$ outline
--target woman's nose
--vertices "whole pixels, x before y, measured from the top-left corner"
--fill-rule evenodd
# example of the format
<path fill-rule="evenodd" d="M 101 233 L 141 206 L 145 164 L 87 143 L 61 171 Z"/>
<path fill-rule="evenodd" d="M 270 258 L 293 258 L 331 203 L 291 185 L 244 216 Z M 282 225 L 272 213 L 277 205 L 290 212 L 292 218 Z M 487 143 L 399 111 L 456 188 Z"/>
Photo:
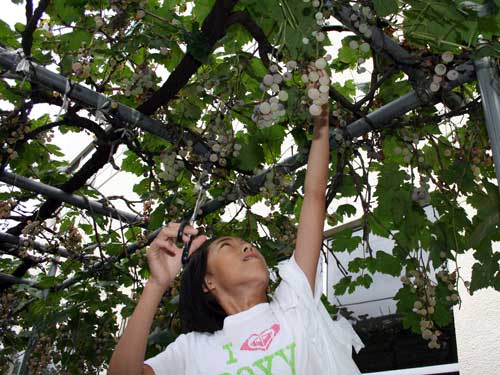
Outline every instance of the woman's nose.
<path fill-rule="evenodd" d="M 243 248 L 243 252 L 245 253 L 249 251 L 251 251 L 251 246 L 247 245 L 246 244 Z"/>

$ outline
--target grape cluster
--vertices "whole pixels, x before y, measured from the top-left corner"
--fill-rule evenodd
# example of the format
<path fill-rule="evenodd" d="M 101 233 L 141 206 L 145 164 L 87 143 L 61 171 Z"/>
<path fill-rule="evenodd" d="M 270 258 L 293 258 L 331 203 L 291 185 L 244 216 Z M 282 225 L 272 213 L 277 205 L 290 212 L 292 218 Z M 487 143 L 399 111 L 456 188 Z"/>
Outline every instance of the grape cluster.
<path fill-rule="evenodd" d="M 13 128 L 6 140 L 6 150 L 10 160 L 14 160 L 19 156 L 15 148 L 15 144 L 19 141 L 24 140 L 25 136 L 29 131 L 29 126 L 25 123 L 19 123 L 17 117 L 8 120 L 8 124 Z M 6 125 L 7 121 L 1 121 Z"/>
<path fill-rule="evenodd" d="M 79 55 L 78 59 L 72 65 L 72 70 L 76 76 L 77 76 L 83 79 L 88 79 L 86 78 L 90 77 L 91 71 L 91 64 L 89 60 L 84 58 L 83 56 Z"/>
<path fill-rule="evenodd" d="M 166 151 L 161 154 L 161 159 L 163 170 L 159 175 L 159 176 L 167 181 L 175 181 L 179 173 L 183 170 L 184 166 L 183 162 L 181 160 L 177 160 L 177 154 L 172 151 Z"/>
<path fill-rule="evenodd" d="M 240 186 L 243 186 L 245 182 L 244 181 L 243 176 L 239 176 L 235 184 L 231 184 L 227 181 L 219 181 L 217 184 L 217 189 L 223 189 L 222 193 L 215 199 L 222 201 L 234 201 L 238 200 L 240 192 L 239 193 Z"/>
<path fill-rule="evenodd" d="M 425 162 L 424 156 L 419 153 L 417 146 L 420 141 L 420 136 L 418 132 L 414 132 L 404 128 L 400 130 L 400 132 L 402 138 L 405 143 L 402 147 L 396 146 L 393 152 L 397 155 L 403 155 L 403 160 L 406 164 L 410 164 L 414 160 L 421 164 Z"/>
<path fill-rule="evenodd" d="M 429 185 L 429 181 L 428 177 L 424 176 L 421 176 L 420 181 L 421 183 L 419 187 L 415 187 L 414 191 L 412 193 L 412 200 L 416 202 L 422 206 L 424 206 L 430 203 Z"/>
<path fill-rule="evenodd" d="M 303 71 L 302 78 L 303 83 L 307 85 L 307 97 L 313 102 L 309 106 L 309 113 L 313 116 L 320 116 L 322 112 L 321 106 L 329 102 L 329 91 L 330 79 L 325 69 L 326 69 L 328 62 L 333 58 L 328 54 L 324 57 L 318 57 L 315 61 L 310 63 Z M 314 14 L 318 28 L 324 27 L 326 21 L 331 15 L 333 4 L 330 2 L 324 6 L 323 11 L 319 11 Z M 323 32 L 314 30 L 311 34 L 316 39 L 317 43 L 321 43 L 325 40 L 325 36 Z M 313 7 L 319 8 L 322 5 L 320 1 L 314 0 L 312 3 Z M 309 44 L 309 40 L 306 36 L 303 40 L 303 44 Z M 308 2 L 308 0 L 303 1 Z"/>
<path fill-rule="evenodd" d="M 493 165 L 493 160 L 492 156 L 487 155 L 483 149 L 477 147 L 473 147 L 470 152 L 471 159 L 471 167 L 470 167 L 476 181 L 481 181 L 481 166 L 490 167 Z"/>
<path fill-rule="evenodd" d="M 338 145 L 342 145 L 344 142 L 344 133 L 341 127 L 336 127 L 332 129 L 330 129 L 330 135 L 333 135 L 333 137 Z"/>
<path fill-rule="evenodd" d="M 12 160 L 18 157 L 18 155 L 14 148 L 14 146 L 16 143 L 24 140 L 26 135 L 30 133 L 30 128 L 27 123 L 19 124 L 16 120 L 11 122 L 14 128 L 10 133 L 8 138 L 6 140 L 8 147 L 7 151 L 11 160 Z M 42 144 L 49 143 L 53 140 L 54 136 L 54 130 L 48 130 L 50 131 L 39 133 L 35 138 Z M 55 93 L 54 96 L 60 95 L 59 93 Z"/>
<path fill-rule="evenodd" d="M 456 288 L 456 272 L 449 273 L 445 268 L 436 273 L 436 277 L 446 284 L 448 291 L 452 294 L 446 296 L 446 300 L 453 303 L 458 302 L 460 299 L 458 292 Z M 444 260 L 447 256 L 446 252 L 442 251 L 439 256 Z"/>
<path fill-rule="evenodd" d="M 291 80 L 293 71 L 297 68 L 297 63 L 292 60 L 287 62 L 286 66 L 287 70 L 284 74 L 280 74 L 278 65 L 274 64 L 270 66 L 268 74 L 265 75 L 260 86 L 261 90 L 267 93 L 270 91 L 273 96 L 256 105 L 251 119 L 256 122 L 259 128 L 263 128 L 271 126 L 281 117 L 285 114 L 285 107 L 281 102 L 286 102 L 288 99 L 288 95 L 287 91 L 282 89 L 280 85 L 287 81 Z"/>
<path fill-rule="evenodd" d="M 41 225 L 41 221 L 34 220 L 36 221 L 28 220 L 25 227 L 22 230 L 22 234 L 26 236 L 35 236 L 42 232 L 43 229 Z"/>
<path fill-rule="evenodd" d="M 406 144 L 402 147 L 398 147 L 400 146 L 395 147 L 394 152 L 397 155 L 403 154 L 403 159 L 406 164 L 410 164 L 412 159 L 412 155 L 413 151 L 410 145 L 406 145 Z"/>
<path fill-rule="evenodd" d="M 255 106 L 252 120 L 256 122 L 259 128 L 263 128 L 271 126 L 282 116 L 286 113 L 284 105 L 279 102 L 287 102 L 289 97 L 287 92 L 279 86 L 292 79 L 293 71 L 298 68 L 298 62 L 291 60 L 286 63 L 287 71 L 281 75 L 279 66 L 275 64 L 271 65 L 268 73 L 264 77 L 260 87 L 263 91 L 268 92 L 272 95 L 269 99 L 262 102 Z M 302 81 L 306 84 L 310 84 L 307 88 L 307 97 L 313 102 L 309 106 L 309 113 L 313 116 L 319 116 L 321 113 L 321 105 L 328 103 L 329 95 L 329 78 L 325 70 L 327 63 L 332 57 L 328 55 L 324 58 L 319 58 L 308 66 L 301 69 L 302 73 Z M 330 1 L 326 8 L 322 11 L 317 11 L 314 15 L 317 25 L 320 27 L 324 25 L 327 18 L 331 16 L 332 3 Z M 317 43 L 323 42 L 326 37 L 322 31 L 314 30 L 311 34 L 315 39 Z M 313 7 L 319 8 L 322 3 L 318 0 L 312 0 Z M 304 45 L 308 45 L 310 41 L 309 37 L 304 37 L 302 41 Z M 304 0 L 305 3 L 311 0 Z"/>
<path fill-rule="evenodd" d="M 282 224 L 280 233 L 277 237 L 278 241 L 281 241 L 293 245 L 291 246 L 295 245 L 296 239 L 297 237 L 296 228 L 289 220 L 285 220 Z"/>
<path fill-rule="evenodd" d="M 360 42 L 354 39 L 349 42 L 349 48 L 353 49 L 354 50 L 358 50 L 364 53 L 368 53 L 369 52 L 371 48 L 369 44 L 370 43 L 364 42 L 360 43 Z"/>
<path fill-rule="evenodd" d="M 353 11 L 350 16 L 350 20 L 352 24 L 359 32 L 364 39 L 369 40 L 372 36 L 372 31 L 371 24 L 375 18 L 373 12 L 371 8 L 367 6 L 362 6 L 359 4 L 355 4 L 351 7 Z M 363 54 L 366 54 L 370 52 L 371 48 L 370 44 L 365 41 L 359 41 L 355 39 L 351 39 L 348 45 L 352 49 L 358 51 Z M 359 65 L 363 64 L 365 61 L 365 57 L 359 57 L 358 60 L 357 73 L 363 73 L 367 70 Z"/>
<path fill-rule="evenodd" d="M 458 79 L 459 75 L 458 71 L 449 66 L 454 59 L 454 55 L 451 51 L 447 51 L 441 54 L 441 62 L 435 65 L 433 74 L 432 81 L 429 86 L 429 90 L 434 93 L 439 91 L 442 85 L 446 80 L 450 81 L 454 81 Z"/>
<path fill-rule="evenodd" d="M 31 374 L 39 374 L 43 373 L 45 369 L 47 369 L 48 365 L 52 362 L 50 353 L 53 346 L 53 339 L 46 335 L 41 335 L 38 339 L 36 344 L 33 349 L 29 358 L 28 365 Z"/>
<path fill-rule="evenodd" d="M 358 30 L 360 35 L 366 40 L 371 39 L 373 33 L 371 25 L 375 23 L 375 17 L 373 11 L 370 7 L 357 4 L 352 5 L 352 12 L 350 16 L 350 20 L 354 28 Z M 371 48 L 370 44 L 365 41 L 359 41 L 353 38 L 349 43 L 349 47 L 363 54 L 366 54 L 370 52 Z M 366 72 L 366 68 L 360 66 L 367 60 L 362 56 L 358 57 L 357 72 L 360 74 Z"/>
<path fill-rule="evenodd" d="M 106 362 L 109 358 L 109 353 L 106 353 L 106 349 L 114 348 L 116 345 L 116 341 L 114 335 L 115 332 L 117 332 L 117 326 L 114 319 L 106 319 L 103 323 L 100 319 L 95 335 L 96 359 L 92 363 L 94 367 L 101 369 Z"/>
<path fill-rule="evenodd" d="M 208 163 L 210 169 L 213 165 L 216 169 L 212 172 L 222 175 L 227 174 L 228 159 L 231 157 L 238 157 L 242 148 L 242 144 L 238 143 L 235 137 L 231 122 L 225 123 L 223 117 L 231 118 L 231 113 L 226 113 L 227 109 L 225 105 L 221 104 L 218 113 L 214 112 L 210 114 L 210 118 L 207 122 L 207 131 L 204 132 L 204 140 L 210 149 L 202 155 L 198 153 L 193 153 L 193 140 L 187 140 L 185 148 L 179 150 L 179 155 L 184 158 L 188 158 L 191 162 L 200 164 Z"/>
<path fill-rule="evenodd" d="M 360 44 L 357 40 L 351 40 L 349 44 L 350 49 L 359 50 L 360 52 L 367 53 L 369 52 L 371 47 L 368 43 L 364 42 Z M 357 63 L 356 70 L 358 74 L 361 74 L 366 72 L 366 68 L 362 66 L 361 65 L 366 61 L 364 57 L 360 56 L 358 59 Z"/>
<path fill-rule="evenodd" d="M 261 193 L 264 198 L 271 199 L 275 197 L 279 192 L 285 191 L 289 188 L 292 183 L 291 179 L 287 178 L 284 174 L 274 170 L 270 170 L 265 176 L 265 181 L 263 185 L 259 188 Z M 257 171 L 256 170 L 257 174 L 261 171 Z"/>
<path fill-rule="evenodd" d="M 367 6 L 362 6 L 356 3 L 352 7 L 353 12 L 350 16 L 350 19 L 354 27 L 359 30 L 359 32 L 363 35 L 365 39 L 370 39 L 372 36 L 372 31 L 370 25 L 370 21 L 374 20 L 374 16 L 373 12 L 371 8 Z M 368 44 L 368 49 L 364 52 L 368 52 L 369 48 Z"/>
<path fill-rule="evenodd" d="M 144 217 L 149 217 L 151 214 L 153 210 L 152 206 L 153 202 L 151 200 L 147 200 L 143 202 L 143 208 L 141 214 Z"/>
<path fill-rule="evenodd" d="M 358 50 L 364 53 L 368 53 L 369 52 L 371 48 L 369 44 L 370 43 L 364 42 L 360 43 L 356 40 L 354 39 L 349 42 L 349 47 L 354 50 Z"/>
<path fill-rule="evenodd" d="M 436 328 L 432 318 L 435 311 L 436 301 L 436 291 L 437 285 L 433 285 L 426 272 L 427 271 L 411 270 L 401 277 L 401 281 L 410 288 L 411 292 L 417 294 L 417 299 L 414 303 L 413 308 L 413 312 L 421 316 L 420 327 L 422 336 L 425 340 L 429 340 L 428 347 L 432 349 L 439 349 L 438 337 L 441 335 L 441 331 Z M 445 284 L 449 294 L 445 297 L 447 301 L 454 304 L 460 300 L 458 292 L 456 288 L 456 283 L 457 279 L 456 272 L 449 273 L 446 268 L 446 260 L 448 255 L 446 251 L 440 251 L 440 257 L 442 260 L 442 269 L 435 273 L 438 282 Z M 466 287 L 469 287 L 469 283 L 465 282 Z"/>
<path fill-rule="evenodd" d="M 19 248 L 18 256 L 21 258 L 24 258 L 29 255 L 28 252 L 28 250 L 34 248 L 35 238 L 34 236 L 29 236 L 23 240 Z"/>
<path fill-rule="evenodd" d="M 231 127 L 225 127 L 224 121 L 218 116 L 212 119 L 210 126 L 212 130 L 208 133 L 209 138 L 207 142 L 211 150 L 207 155 L 208 161 L 212 163 L 215 163 L 221 167 L 227 167 L 227 158 L 231 157 L 238 157 L 242 148 L 241 144 L 237 143 L 234 137 L 233 131 Z"/>
<path fill-rule="evenodd" d="M 8 199 L 10 200 L 0 201 L 0 219 L 4 219 L 8 217 L 10 214 L 11 210 L 14 206 L 15 205 L 15 201 L 12 199 Z"/>
<path fill-rule="evenodd" d="M 63 245 L 66 249 L 67 250 L 72 253 L 79 253 L 82 247 L 81 245 L 83 240 L 83 237 L 79 231 L 78 228 L 73 225 L 71 225 L 67 230 L 65 233 L 63 240 L 61 241 Z"/>
<path fill-rule="evenodd" d="M 46 132 L 38 134 L 37 136 L 37 140 L 42 144 L 51 143 L 54 138 L 55 134 L 53 130 L 51 130 Z"/>
<path fill-rule="evenodd" d="M 138 249 L 142 249 L 146 246 L 147 242 L 147 237 L 145 233 L 141 232 L 136 235 L 136 241 Z"/>
<path fill-rule="evenodd" d="M 22 233 L 25 237 L 21 243 L 20 243 L 18 255 L 21 259 L 29 255 L 28 251 L 34 248 L 36 238 L 44 229 L 41 221 L 36 221 L 28 220 L 25 227 L 22 229 Z M 56 243 L 51 243 L 49 247 L 56 246 Z M 72 232 L 68 229 L 67 234 L 69 234 Z M 57 224 L 59 221 L 57 218 L 56 220 Z M 72 249 L 70 245 L 68 250 Z"/>
<path fill-rule="evenodd" d="M 436 286 L 432 285 L 426 273 L 418 270 L 409 270 L 407 274 L 401 277 L 401 281 L 406 285 L 410 287 L 411 292 L 417 294 L 417 299 L 414 303 L 413 308 L 413 312 L 421 316 L 420 327 L 422 338 L 429 341 L 427 346 L 431 349 L 439 349 L 441 345 L 438 342 L 438 338 L 441 334 L 441 331 L 436 328 L 431 315 L 435 313 L 436 299 Z"/>
<path fill-rule="evenodd" d="M 170 295 L 173 297 L 174 297 L 178 295 L 181 288 L 181 276 L 179 273 L 174 279 L 171 285 L 170 291 Z"/>
<path fill-rule="evenodd" d="M 152 69 L 146 65 L 144 65 L 139 67 L 137 71 L 134 73 L 130 79 L 126 79 L 122 81 L 121 86 L 124 90 L 125 96 L 140 96 L 149 90 L 153 88 L 154 85 L 155 75 Z"/>
<path fill-rule="evenodd" d="M 313 102 L 309 107 L 309 113 L 314 116 L 320 116 L 322 112 L 321 106 L 329 102 L 329 91 L 330 79 L 325 69 L 327 64 L 327 60 L 331 59 L 331 55 L 327 55 L 325 58 L 321 57 L 309 65 L 309 69 L 301 76 L 303 83 L 308 84 L 307 89 L 307 96 Z"/>
<path fill-rule="evenodd" d="M 168 313 L 167 309 L 165 305 L 166 304 L 161 303 L 157 310 L 158 324 L 161 327 L 165 327 L 166 323 L 167 323 Z M 170 289 L 171 296 L 175 296 L 179 294 L 178 293 L 177 288 L 176 290 Z"/>

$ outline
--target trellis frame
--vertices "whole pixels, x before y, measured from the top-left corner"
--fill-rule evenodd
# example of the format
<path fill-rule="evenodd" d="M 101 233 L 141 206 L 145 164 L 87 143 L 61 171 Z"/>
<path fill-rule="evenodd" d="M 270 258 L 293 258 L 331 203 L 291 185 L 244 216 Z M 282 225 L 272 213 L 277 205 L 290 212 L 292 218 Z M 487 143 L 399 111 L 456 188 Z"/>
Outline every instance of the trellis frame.
<path fill-rule="evenodd" d="M 498 71 L 498 66 L 496 61 L 490 57 L 485 57 L 475 61 L 478 83 L 481 91 L 482 102 L 484 110 L 487 129 L 491 144 L 497 180 L 500 190 L 500 79 Z"/>
<path fill-rule="evenodd" d="M 381 129 L 389 124 L 394 119 L 425 104 L 429 105 L 439 102 L 439 95 L 428 96 L 424 102 L 415 91 L 411 92 L 372 112 L 365 117 L 356 120 L 346 126 L 345 133 L 350 138 L 358 137 L 370 131 Z M 85 209 L 91 206 L 94 212 L 113 218 L 124 219 L 130 223 L 139 222 L 142 218 L 111 208 L 107 208 L 96 202 L 87 200 L 79 196 L 68 194 L 56 188 L 4 171 L 0 175 L 0 180 L 12 185 L 34 191 L 39 193 Z M 264 181 L 267 174 L 274 171 L 278 171 L 282 173 L 290 173 L 306 164 L 307 155 L 299 153 L 282 161 L 275 166 L 249 179 L 247 184 L 250 189 L 248 194 L 257 194 Z M 474 71 L 471 61 L 457 68 L 464 72 L 457 80 L 449 83 L 445 90 L 449 91 L 458 86 L 474 79 Z M 201 208 L 201 216 L 211 213 L 241 198 L 242 191 L 238 191 L 235 199 L 212 200 L 204 204 Z M 112 257 L 93 266 L 88 271 L 92 273 L 124 257 L 124 255 Z M 78 277 L 73 277 L 53 288 L 53 290 L 62 290 L 78 281 Z M 122 254 L 130 255 L 140 248 L 142 243 L 130 243 Z M 158 229 L 148 235 L 146 243 L 152 241 L 161 229 Z M 19 278 L 17 282 L 27 284 L 36 285 L 33 281 Z M 330 143 L 332 151 L 338 146 L 333 138 Z M 15 281 L 7 276 L 0 275 L 4 281 Z M 36 72 L 45 68 L 35 66 Z M 17 63 L 13 61 L 10 67 L 14 67 Z M 126 108 L 126 114 L 128 107 L 122 106 Z"/>

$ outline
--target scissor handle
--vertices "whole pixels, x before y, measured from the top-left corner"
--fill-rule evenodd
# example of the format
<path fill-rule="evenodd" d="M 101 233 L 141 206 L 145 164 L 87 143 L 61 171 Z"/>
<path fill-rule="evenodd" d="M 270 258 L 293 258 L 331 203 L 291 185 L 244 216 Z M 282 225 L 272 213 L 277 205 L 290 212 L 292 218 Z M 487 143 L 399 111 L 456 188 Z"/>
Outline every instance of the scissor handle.
<path fill-rule="evenodd" d="M 186 225 L 190 225 L 190 222 L 187 220 L 185 220 L 180 223 L 177 234 L 177 242 L 183 242 L 184 229 Z"/>
<path fill-rule="evenodd" d="M 193 236 L 189 236 L 189 241 L 183 247 L 182 257 L 181 258 L 183 267 L 185 267 L 188 261 L 189 257 L 189 250 L 191 246 L 193 240 Z M 183 239 L 184 229 L 186 225 L 190 225 L 190 221 L 189 220 L 185 220 L 180 223 L 180 224 L 177 235 L 177 241 L 182 243 Z"/>
<path fill-rule="evenodd" d="M 182 265 L 184 268 L 187 264 L 189 259 L 189 250 L 191 246 L 193 239 L 193 237 L 190 237 L 188 243 L 184 245 L 182 255 Z"/>

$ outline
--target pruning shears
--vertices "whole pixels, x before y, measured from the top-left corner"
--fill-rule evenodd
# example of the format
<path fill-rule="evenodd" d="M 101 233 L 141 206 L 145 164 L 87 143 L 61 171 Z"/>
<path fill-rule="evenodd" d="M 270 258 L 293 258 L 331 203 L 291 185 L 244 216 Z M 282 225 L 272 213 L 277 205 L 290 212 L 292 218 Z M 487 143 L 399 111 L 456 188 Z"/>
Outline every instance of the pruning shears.
<path fill-rule="evenodd" d="M 209 183 L 208 177 L 208 173 L 204 172 L 200 177 L 199 190 L 194 210 L 191 216 L 188 220 L 183 220 L 180 225 L 178 230 L 177 237 L 177 242 L 182 242 L 184 233 L 184 229 L 186 225 L 193 226 L 196 220 L 199 211 L 202 205 L 205 200 L 205 193 L 208 187 Z M 182 265 L 184 268 L 187 264 L 189 259 L 189 250 L 191 246 L 193 239 L 193 235 L 188 235 L 189 241 L 183 246 L 182 257 Z"/>

